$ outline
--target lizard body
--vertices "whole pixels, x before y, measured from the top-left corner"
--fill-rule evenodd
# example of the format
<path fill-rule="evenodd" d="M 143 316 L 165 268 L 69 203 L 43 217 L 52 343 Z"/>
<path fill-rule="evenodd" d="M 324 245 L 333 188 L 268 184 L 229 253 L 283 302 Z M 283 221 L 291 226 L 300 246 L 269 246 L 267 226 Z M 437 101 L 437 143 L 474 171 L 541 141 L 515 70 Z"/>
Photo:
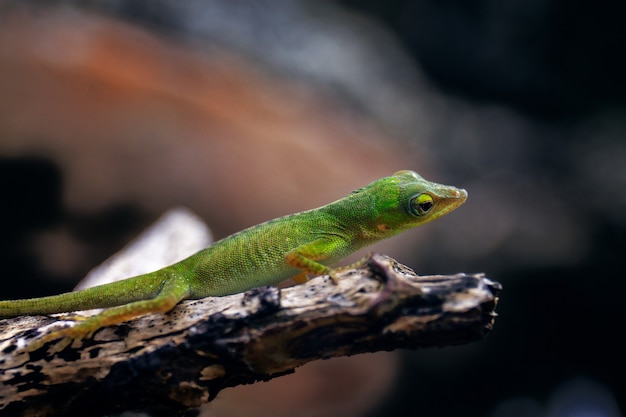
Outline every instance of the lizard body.
<path fill-rule="evenodd" d="M 334 281 L 338 269 L 330 267 L 348 255 L 366 246 L 442 216 L 465 202 L 467 195 L 465 190 L 429 182 L 413 171 L 400 171 L 391 176 L 379 179 L 339 200 L 318 208 L 274 219 L 249 228 L 220 240 L 184 260 L 156 271 L 116 282 L 69 293 L 32 299 L 0 301 L 0 318 L 24 315 L 59 313 L 99 308 L 108 308 L 102 312 L 72 326 L 55 331 L 39 341 L 37 347 L 48 341 L 63 337 L 66 341 L 63 345 L 92 334 L 101 327 L 122 322 L 151 312 L 167 312 L 182 300 L 233 294 L 264 285 L 273 285 L 295 275 L 300 282 L 306 280 L 306 274 L 317 275 L 329 274 Z"/>

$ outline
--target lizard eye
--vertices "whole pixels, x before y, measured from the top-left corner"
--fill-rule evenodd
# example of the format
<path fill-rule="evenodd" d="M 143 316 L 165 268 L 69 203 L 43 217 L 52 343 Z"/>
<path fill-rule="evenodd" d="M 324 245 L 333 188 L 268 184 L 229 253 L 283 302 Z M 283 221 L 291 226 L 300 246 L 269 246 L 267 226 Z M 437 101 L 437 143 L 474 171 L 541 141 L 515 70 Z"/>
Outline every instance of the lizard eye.
<path fill-rule="evenodd" d="M 417 216 L 421 216 L 427 214 L 432 208 L 434 204 L 433 198 L 428 194 L 423 193 L 418 195 L 410 200 L 410 211 Z"/>

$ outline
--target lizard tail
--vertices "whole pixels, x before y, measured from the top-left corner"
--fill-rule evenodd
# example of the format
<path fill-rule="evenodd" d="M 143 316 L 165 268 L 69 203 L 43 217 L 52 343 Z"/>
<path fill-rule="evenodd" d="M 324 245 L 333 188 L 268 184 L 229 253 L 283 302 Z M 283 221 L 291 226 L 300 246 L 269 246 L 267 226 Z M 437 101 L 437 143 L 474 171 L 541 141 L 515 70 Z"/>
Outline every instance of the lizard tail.
<path fill-rule="evenodd" d="M 166 275 L 160 271 L 150 273 L 78 291 L 65 293 L 58 295 L 27 299 L 0 301 L 0 318 L 16 317 L 22 315 L 47 314 L 59 313 L 100 308 L 106 308 L 126 304 L 131 302 L 153 298 L 159 293 L 166 279 Z"/>

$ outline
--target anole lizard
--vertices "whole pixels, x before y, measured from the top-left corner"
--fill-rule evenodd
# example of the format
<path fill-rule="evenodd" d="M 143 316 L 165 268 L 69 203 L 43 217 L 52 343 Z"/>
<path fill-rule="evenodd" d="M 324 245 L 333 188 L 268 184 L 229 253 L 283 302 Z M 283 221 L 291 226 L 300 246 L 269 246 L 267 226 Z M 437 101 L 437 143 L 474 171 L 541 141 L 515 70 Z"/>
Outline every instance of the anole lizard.
<path fill-rule="evenodd" d="M 264 285 L 272 285 L 294 276 L 297 282 L 306 282 L 307 274 L 318 275 L 329 274 L 334 282 L 339 269 L 330 266 L 359 249 L 445 215 L 465 202 L 468 194 L 465 190 L 429 182 L 413 171 L 405 170 L 375 181 L 343 198 L 322 207 L 274 219 L 249 228 L 225 238 L 179 262 L 156 271 L 112 283 L 54 296 L 31 299 L 0 301 L 0 318 L 24 315 L 59 313 L 99 308 L 109 308 L 70 327 L 63 328 L 34 341 L 30 349 L 41 347 L 45 343 L 63 337 L 56 348 L 62 348 L 74 340 L 89 336 L 102 327 L 122 322 L 148 313 L 169 311 L 182 300 L 233 294 Z"/>

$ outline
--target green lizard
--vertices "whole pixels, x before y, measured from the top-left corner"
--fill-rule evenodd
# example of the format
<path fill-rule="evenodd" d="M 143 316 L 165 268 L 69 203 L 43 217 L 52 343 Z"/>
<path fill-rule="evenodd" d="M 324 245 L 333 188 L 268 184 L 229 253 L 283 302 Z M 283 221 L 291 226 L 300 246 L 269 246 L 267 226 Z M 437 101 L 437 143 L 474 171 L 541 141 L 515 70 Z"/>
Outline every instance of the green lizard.
<path fill-rule="evenodd" d="M 290 277 L 295 277 L 297 282 L 306 282 L 307 274 L 318 275 L 329 274 L 335 283 L 338 269 L 330 266 L 361 248 L 442 216 L 464 203 L 467 197 L 465 190 L 429 182 L 413 171 L 405 170 L 375 181 L 343 198 L 322 207 L 278 218 L 249 228 L 225 238 L 179 262 L 156 271 L 123 280 L 78 291 L 40 298 L 4 301 L 0 301 L 0 318 L 24 315 L 60 313 L 98 308 L 109 308 L 70 327 L 63 328 L 35 341 L 30 347 L 40 348 L 44 343 L 61 338 L 58 346 L 63 347 L 75 340 L 90 336 L 98 329 L 153 312 L 167 312 L 182 300 L 227 295 L 245 291 L 259 286 L 276 284 Z"/>

